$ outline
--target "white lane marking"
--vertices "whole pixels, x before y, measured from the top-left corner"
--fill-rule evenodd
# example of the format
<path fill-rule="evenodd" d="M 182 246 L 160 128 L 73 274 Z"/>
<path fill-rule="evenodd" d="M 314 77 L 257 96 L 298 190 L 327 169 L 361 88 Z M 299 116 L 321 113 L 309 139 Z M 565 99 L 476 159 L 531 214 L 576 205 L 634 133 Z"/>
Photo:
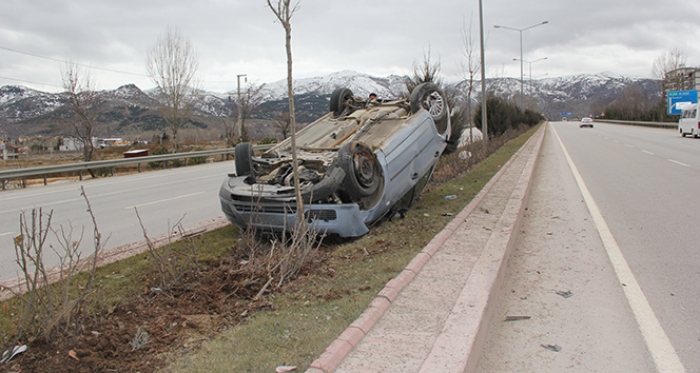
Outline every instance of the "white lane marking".
<path fill-rule="evenodd" d="M 186 198 L 202 194 L 205 192 L 197 192 L 199 193 L 195 193 L 184 195 L 174 197 L 160 200 L 153 201 L 141 204 L 125 207 L 125 209 L 129 209 L 138 208 L 155 204 L 165 202 L 167 202 L 184 198 Z"/>
<path fill-rule="evenodd" d="M 625 143 L 624 145 L 627 147 L 632 148 L 634 148 L 634 146 L 630 144 Z"/>
<path fill-rule="evenodd" d="M 84 181 L 76 183 L 76 190 L 79 190 L 79 186 L 88 181 L 108 181 L 113 185 L 126 183 L 133 184 L 140 184 L 140 187 L 119 191 L 123 192 L 128 190 L 133 191 L 157 187 L 161 186 L 157 183 L 143 183 L 144 180 L 162 178 L 164 174 L 159 174 L 158 171 L 145 173 L 119 176 L 115 177 L 110 180 L 98 178 L 99 179 L 85 179 Z M 14 193 L 8 196 L 0 196 L 0 201 L 7 201 L 30 198 L 54 194 L 67 193 L 64 188 L 59 190 L 38 191 L 31 193 Z M 182 182 L 196 180 L 200 180 L 212 178 L 218 178 L 223 180 L 223 174 L 212 174 L 195 178 L 193 177 L 181 178 Z M 176 176 L 181 175 L 185 175 L 189 173 L 195 173 L 199 170 L 192 170 L 187 172 L 187 167 L 183 167 L 181 172 L 170 170 L 171 174 Z M 90 187 L 97 187 L 95 184 Z"/>
<path fill-rule="evenodd" d="M 623 256 L 617 243 L 579 173 L 556 130 L 552 127 L 583 196 L 617 276 L 620 282 L 625 285 L 622 288 L 633 312 L 649 351 L 659 372 L 674 372 L 682 373 L 686 371 L 666 334 L 648 302 L 642 290 Z"/>
<path fill-rule="evenodd" d="M 88 197 L 91 199 L 110 196 L 120 194 L 144 190 L 158 186 L 158 184 L 149 184 L 148 186 L 131 188 L 132 189 L 123 189 L 115 191 L 98 194 L 91 194 L 87 190 Z M 64 199 L 42 204 L 41 207 L 46 207 L 61 204 L 84 200 L 84 197 L 75 197 L 77 198 Z M 0 210 L 0 214 L 11 213 L 17 213 L 25 210 L 29 210 L 33 208 L 33 205 L 28 207 L 10 210 Z M 202 180 L 212 178 L 221 178 L 220 174 L 212 176 L 208 175 L 197 178 L 191 178 L 188 180 Z M 52 192 L 30 195 L 25 197 L 29 197 L 41 195 L 51 194 Z M 2 201 L 1 197 L 0 201 Z"/>
<path fill-rule="evenodd" d="M 647 154 L 650 155 L 655 156 L 655 153 L 644 150 L 642 150 L 642 152 Z"/>
<path fill-rule="evenodd" d="M 686 167 L 690 167 L 690 165 L 677 161 L 673 159 L 666 159 L 669 161 L 676 164 Z"/>
<path fill-rule="evenodd" d="M 14 234 L 14 232 L 8 232 L 4 233 L 0 233 L 0 237 L 8 235 Z"/>
<path fill-rule="evenodd" d="M 620 141 L 616 140 L 611 140 L 616 143 L 620 143 Z"/>

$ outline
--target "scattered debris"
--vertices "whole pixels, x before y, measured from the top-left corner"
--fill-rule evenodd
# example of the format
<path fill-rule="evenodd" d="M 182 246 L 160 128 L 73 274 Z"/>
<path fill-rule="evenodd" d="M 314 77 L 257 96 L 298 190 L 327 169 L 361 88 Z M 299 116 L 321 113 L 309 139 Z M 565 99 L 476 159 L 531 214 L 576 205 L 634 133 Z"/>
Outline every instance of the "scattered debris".
<path fill-rule="evenodd" d="M 275 372 L 278 373 L 284 373 L 296 370 L 298 368 L 295 366 L 278 366 Z"/>
<path fill-rule="evenodd" d="M 521 315 L 523 316 L 506 316 L 505 321 L 514 321 L 523 320 L 527 320 L 531 319 L 531 316 Z"/>
<path fill-rule="evenodd" d="M 146 331 L 140 326 L 137 329 L 136 334 L 133 340 L 128 343 L 132 346 L 132 351 L 138 350 L 140 349 L 149 343 L 150 343 L 149 333 Z"/>
<path fill-rule="evenodd" d="M 573 296 L 573 293 L 570 291 L 557 291 L 556 294 L 561 296 L 565 298 L 569 298 L 569 297 Z"/>
<path fill-rule="evenodd" d="M 455 195 L 448 195 L 444 197 L 444 199 L 449 200 L 453 200 L 457 198 L 457 196 Z"/>
<path fill-rule="evenodd" d="M 426 217 L 430 217 L 430 214 L 426 213 L 424 213 L 423 216 Z"/>
<path fill-rule="evenodd" d="M 541 344 L 541 347 L 551 351 L 557 352 L 561 351 L 562 347 L 556 344 L 552 345 L 550 344 L 544 345 L 546 344 Z"/>
<path fill-rule="evenodd" d="M 4 351 L 2 355 L 2 359 L 0 359 L 0 364 L 4 364 L 4 363 L 8 362 L 18 354 L 23 352 L 27 350 L 27 346 L 25 345 L 21 345 L 23 346 L 15 346 L 12 350 L 12 351 L 8 350 Z"/>
<path fill-rule="evenodd" d="M 442 216 L 452 216 L 455 214 L 451 213 L 443 213 Z"/>
<path fill-rule="evenodd" d="M 77 356 L 77 354 L 75 350 L 71 350 L 68 352 L 68 356 L 73 359 L 77 361 L 81 361 L 80 360 Z"/>

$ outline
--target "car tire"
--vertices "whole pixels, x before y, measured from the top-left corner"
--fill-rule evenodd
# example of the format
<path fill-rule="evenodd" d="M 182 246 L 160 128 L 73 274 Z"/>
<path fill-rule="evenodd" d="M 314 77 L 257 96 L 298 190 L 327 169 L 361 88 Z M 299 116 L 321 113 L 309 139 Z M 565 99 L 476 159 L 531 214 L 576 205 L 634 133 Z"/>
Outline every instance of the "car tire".
<path fill-rule="evenodd" d="M 356 201 L 359 199 L 372 196 L 379 190 L 383 177 L 380 165 L 376 156 L 366 144 L 357 141 L 353 141 L 344 145 L 339 149 L 337 159 L 337 165 L 346 173 L 342 184 L 342 188 L 351 200 Z"/>
<path fill-rule="evenodd" d="M 253 175 L 253 163 L 252 159 L 254 154 L 252 144 L 248 142 L 244 142 L 239 144 L 235 146 L 234 153 L 234 160 L 236 171 L 236 176 L 248 176 Z"/>
<path fill-rule="evenodd" d="M 339 116 L 345 109 L 347 100 L 353 97 L 353 93 L 350 89 L 344 88 L 338 88 L 332 92 L 329 107 L 329 111 L 332 112 L 334 117 Z"/>
<path fill-rule="evenodd" d="M 447 103 L 445 97 L 439 89 L 434 83 L 422 83 L 414 88 L 411 94 L 410 101 L 411 112 L 414 114 L 421 109 L 424 109 L 429 112 L 434 122 L 438 123 L 439 122 L 446 118 L 448 109 Z"/>

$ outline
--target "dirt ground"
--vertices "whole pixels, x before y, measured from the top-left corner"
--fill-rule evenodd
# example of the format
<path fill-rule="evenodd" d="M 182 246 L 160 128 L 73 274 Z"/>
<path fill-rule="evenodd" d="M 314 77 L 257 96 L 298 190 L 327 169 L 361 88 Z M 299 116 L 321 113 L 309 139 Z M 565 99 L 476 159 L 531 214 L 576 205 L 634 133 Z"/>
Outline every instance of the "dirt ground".
<path fill-rule="evenodd" d="M 213 337 L 222 331 L 237 324 L 257 310 L 272 308 L 272 303 L 254 298 L 264 284 L 245 281 L 252 276 L 242 270 L 238 261 L 227 259 L 201 263 L 199 276 L 186 276 L 169 291 L 156 291 L 146 286 L 140 296 L 127 300 L 106 314 L 87 320 L 83 335 L 57 340 L 33 342 L 27 351 L 18 355 L 7 364 L 0 366 L 1 372 L 49 372 L 53 373 L 74 372 L 154 372 L 168 364 L 167 356 L 178 355 L 200 347 L 201 343 Z M 325 261 L 326 255 L 321 251 L 302 269 L 301 278 Z M 286 288 L 295 287 L 293 281 Z"/>

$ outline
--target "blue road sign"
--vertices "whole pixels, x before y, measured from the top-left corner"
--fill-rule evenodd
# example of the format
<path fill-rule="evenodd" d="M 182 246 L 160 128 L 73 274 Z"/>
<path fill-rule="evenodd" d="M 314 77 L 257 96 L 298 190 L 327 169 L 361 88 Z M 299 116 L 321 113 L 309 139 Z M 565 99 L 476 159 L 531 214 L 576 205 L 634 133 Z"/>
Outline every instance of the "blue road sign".
<path fill-rule="evenodd" d="M 672 115 L 680 115 L 684 106 L 698 102 L 698 90 L 683 90 L 681 91 L 669 91 L 667 94 L 667 114 Z"/>

